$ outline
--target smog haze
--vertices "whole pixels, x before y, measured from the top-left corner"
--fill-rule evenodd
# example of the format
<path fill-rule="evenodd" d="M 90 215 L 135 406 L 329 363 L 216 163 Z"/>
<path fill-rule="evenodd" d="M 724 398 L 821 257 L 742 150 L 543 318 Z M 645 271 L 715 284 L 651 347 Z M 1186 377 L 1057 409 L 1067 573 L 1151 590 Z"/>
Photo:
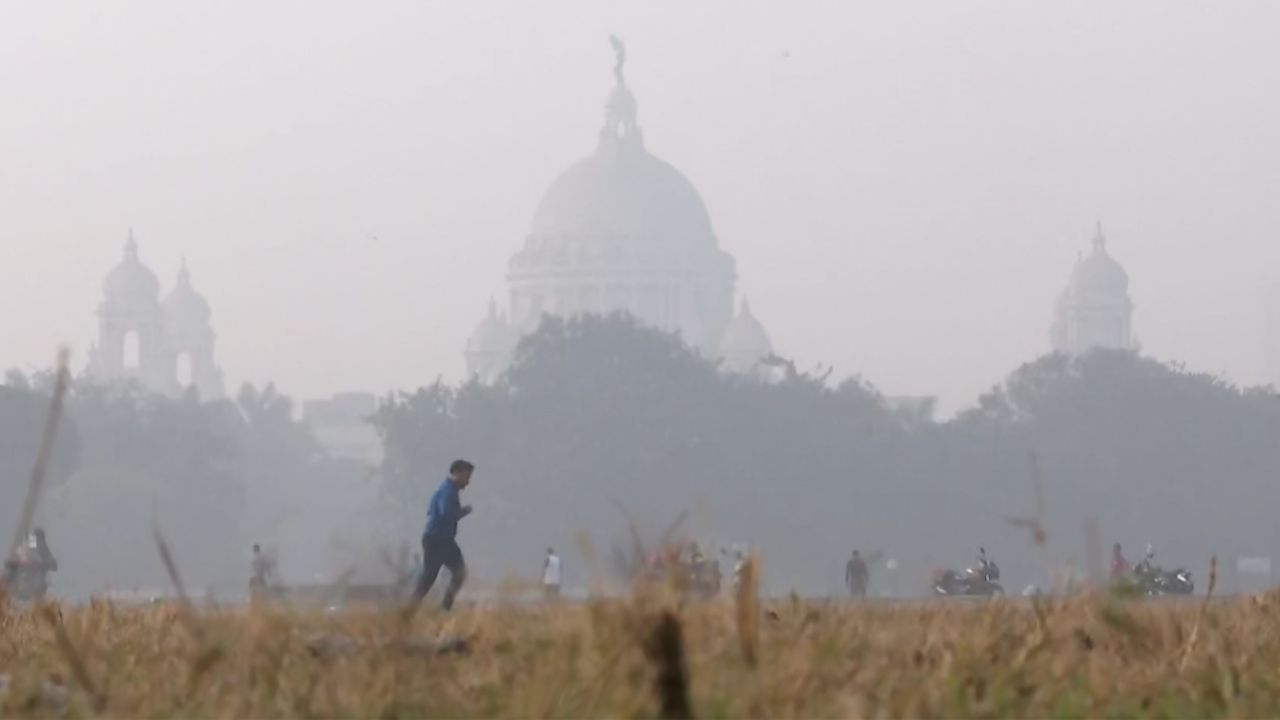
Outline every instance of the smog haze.
<path fill-rule="evenodd" d="M 860 374 L 888 394 L 937 395 L 950 411 L 963 408 L 1020 363 L 1048 350 L 1053 303 L 1101 220 L 1111 253 L 1130 273 L 1134 333 L 1144 353 L 1247 383 L 1275 381 L 1280 368 L 1266 366 L 1264 299 L 1280 275 L 1280 183 L 1278 6 L 1261 3 L 1004 4 L 738 3 L 299 3 L 182 5 L 140 2 L 125 4 L 9 4 L 0 10 L 0 87 L 5 87 L 0 174 L 0 284 L 11 310 L 0 314 L 1 365 L 44 368 L 61 342 L 85 363 L 105 273 L 116 264 L 131 227 L 144 260 L 169 287 L 184 256 L 195 284 L 210 302 L 228 388 L 271 380 L 300 398 L 348 390 L 381 391 L 464 377 L 463 347 L 491 297 L 505 299 L 507 259 L 521 246 L 543 191 L 567 165 L 592 151 L 611 86 L 611 32 L 627 42 L 627 74 L 647 147 L 686 174 L 705 200 L 720 247 L 737 258 L 738 285 L 779 351 L 803 366 L 832 365 L 838 376 Z"/>

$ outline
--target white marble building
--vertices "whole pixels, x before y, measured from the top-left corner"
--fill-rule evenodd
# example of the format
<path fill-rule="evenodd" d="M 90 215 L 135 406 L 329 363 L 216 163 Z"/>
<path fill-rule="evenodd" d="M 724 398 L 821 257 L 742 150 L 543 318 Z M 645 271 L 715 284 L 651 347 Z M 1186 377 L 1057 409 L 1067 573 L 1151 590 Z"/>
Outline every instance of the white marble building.
<path fill-rule="evenodd" d="M 726 368 L 748 372 L 772 352 L 767 335 L 745 305 L 735 314 L 735 259 L 720 248 L 707 210 L 696 188 L 682 173 L 649 151 L 637 119 L 637 103 L 622 74 L 626 51 L 618 40 L 612 38 L 617 56 L 614 87 L 605 106 L 605 118 L 593 152 L 567 168 L 544 193 L 522 247 L 510 259 L 507 278 L 509 294 L 506 310 L 494 303 L 469 340 L 465 354 L 469 374 L 490 382 L 508 366 L 519 337 L 535 330 L 544 313 L 563 317 L 624 311 L 653 326 L 679 333 L 687 343 L 709 357 L 723 359 Z"/>

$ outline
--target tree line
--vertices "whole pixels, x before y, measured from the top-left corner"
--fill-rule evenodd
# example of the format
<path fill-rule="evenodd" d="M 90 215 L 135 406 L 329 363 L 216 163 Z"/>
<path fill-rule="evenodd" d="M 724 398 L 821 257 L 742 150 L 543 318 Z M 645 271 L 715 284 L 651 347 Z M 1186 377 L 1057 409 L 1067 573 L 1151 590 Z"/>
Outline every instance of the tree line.
<path fill-rule="evenodd" d="M 335 533 L 358 542 L 417 542 L 428 496 L 457 456 L 477 462 L 476 481 L 467 492 L 477 511 L 463 524 L 462 543 L 478 578 L 534 574 L 547 546 L 561 550 L 569 585 L 610 574 L 639 537 L 651 543 L 679 518 L 679 534 L 714 547 L 747 542 L 762 554 L 769 589 L 827 593 L 840 587 L 844 560 L 853 548 L 897 560 L 898 569 L 872 568 L 872 588 L 922 592 L 931 568 L 965 566 L 984 545 L 1012 586 L 1048 583 L 1048 567 L 1065 563 L 1090 571 L 1103 548 L 1122 541 L 1132 558 L 1150 541 L 1164 562 L 1189 566 L 1202 577 L 1209 557 L 1271 556 L 1280 549 L 1273 509 L 1280 497 L 1280 402 L 1270 388 L 1239 388 L 1225 379 L 1127 352 L 1099 350 L 1082 356 L 1047 355 L 1020 366 L 966 410 L 942 422 L 900 410 L 861 377 L 840 381 L 777 364 L 750 375 L 727 373 L 671 336 L 622 316 L 567 319 L 550 319 L 521 342 L 509 371 L 494 384 L 440 382 L 387 396 L 371 421 L 383 439 L 384 460 L 372 485 L 363 467 L 329 456 L 299 419 L 291 400 L 269 386 L 216 402 L 154 396 L 128 386 L 101 387 L 81 378 L 73 386 L 40 514 L 62 563 L 59 592 L 164 583 L 151 534 L 156 525 L 167 535 L 192 583 L 240 587 L 246 575 L 248 544 L 261 539 L 314 566 L 336 552 Z M 10 373 L 0 391 L 0 474 L 0 538 L 13 531 L 48 400 L 48 376 Z M 320 513 L 311 499 L 350 491 L 380 498 L 377 512 L 358 518 L 345 506 Z"/>
<path fill-rule="evenodd" d="M 619 317 L 550 320 L 521 343 L 509 372 L 495 385 L 438 383 L 389 398 L 374 421 L 385 440 L 385 490 L 398 501 L 406 534 L 414 530 L 433 484 L 454 456 L 474 458 L 480 466 L 470 494 L 478 510 L 465 526 L 465 544 L 496 570 L 516 572 L 531 565 L 544 546 L 587 545 L 578 573 L 609 571 L 612 546 L 628 544 L 633 521 L 651 541 L 681 512 L 688 513 L 683 535 L 707 543 L 749 543 L 762 553 L 773 590 L 836 591 L 844 561 L 854 547 L 897 560 L 898 570 L 874 569 L 873 581 L 901 593 L 922 591 L 931 568 L 963 566 L 985 545 L 1014 585 L 1050 583 L 1049 568 L 1068 563 L 1084 573 L 1097 566 L 1102 546 L 1121 541 L 1132 556 L 1152 542 L 1162 560 L 1204 570 L 1213 552 L 1225 560 L 1280 551 L 1273 510 L 1280 495 L 1280 404 L 1271 388 L 1239 388 L 1223 379 L 1127 352 L 1099 350 L 1077 358 L 1051 354 L 1023 365 L 956 417 L 937 423 L 900 410 L 859 377 L 834 384 L 825 374 L 778 370 L 751 375 L 727 374 L 670 335 Z"/>

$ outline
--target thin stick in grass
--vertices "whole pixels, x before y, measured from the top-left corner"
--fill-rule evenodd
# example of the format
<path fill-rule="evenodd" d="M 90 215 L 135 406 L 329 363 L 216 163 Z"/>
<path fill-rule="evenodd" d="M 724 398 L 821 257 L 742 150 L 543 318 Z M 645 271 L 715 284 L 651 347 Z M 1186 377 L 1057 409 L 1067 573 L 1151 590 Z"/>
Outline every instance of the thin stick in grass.
<path fill-rule="evenodd" d="M 13 557 L 17 550 L 26 539 L 32 525 L 51 458 L 60 422 L 69 381 L 69 352 L 64 348 L 58 352 L 55 384 L 45 421 L 36 460 L 33 466 L 26 495 L 10 549 L 6 557 Z"/>
<path fill-rule="evenodd" d="M 169 547 L 161 532 L 160 527 L 156 523 L 153 527 L 153 536 L 164 567 L 177 593 L 178 616 L 196 641 L 201 645 L 203 640 L 203 632 L 196 620 L 194 610 Z"/>
<path fill-rule="evenodd" d="M 760 609 L 758 593 L 758 556 L 753 552 L 743 560 L 736 590 L 736 623 L 742 657 L 745 663 L 752 668 L 757 666 L 760 629 L 759 625 Z"/>
<path fill-rule="evenodd" d="M 1193 651 L 1197 643 L 1201 624 L 1216 586 L 1217 572 L 1217 559 L 1215 555 L 1211 557 L 1208 588 L 1199 608 L 1198 612 L 1186 645 L 1179 663 L 1179 672 L 1185 671 Z"/>

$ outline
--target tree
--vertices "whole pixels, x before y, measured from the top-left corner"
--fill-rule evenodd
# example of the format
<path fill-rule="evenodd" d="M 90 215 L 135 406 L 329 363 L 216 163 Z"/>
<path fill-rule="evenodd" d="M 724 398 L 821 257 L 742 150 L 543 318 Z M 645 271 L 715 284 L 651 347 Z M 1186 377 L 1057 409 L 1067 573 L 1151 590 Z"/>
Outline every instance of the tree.
<path fill-rule="evenodd" d="M 50 402 L 49 394 L 35 389 L 22 373 L 11 371 L 6 376 L 5 385 L 0 386 L 0 507 L 4 512 L 0 519 L 0 540 L 7 545 L 15 531 L 19 513 L 29 490 L 31 474 L 35 463 Z M 54 491 L 63 486 L 81 463 L 82 443 L 79 429 L 73 419 L 64 418 L 58 429 L 51 459 L 44 482 L 45 492 Z"/>
<path fill-rule="evenodd" d="M 797 535 L 812 537 L 845 557 L 844 543 L 835 546 L 840 516 L 864 488 L 884 485 L 882 454 L 860 451 L 900 443 L 904 433 L 873 391 L 857 380 L 832 389 L 823 379 L 797 373 L 778 383 L 724 373 L 673 336 L 621 316 L 546 320 L 537 332 L 521 341 L 510 371 L 494 385 L 434 386 L 391 398 L 375 420 L 385 441 L 385 489 L 404 508 L 403 525 L 420 531 L 427 496 L 453 457 L 467 457 L 479 463 L 477 481 L 469 491 L 479 511 L 467 521 L 468 545 L 493 563 L 492 573 L 521 570 L 527 548 L 569 544 L 580 532 L 606 543 L 627 533 L 619 504 L 654 534 L 684 509 L 694 511 L 692 532 L 706 539 L 778 539 L 779 558 L 800 574 L 820 572 L 813 550 L 794 540 Z M 798 526 L 777 522 L 777 511 L 785 506 L 824 521 Z M 813 491 L 796 492 L 806 482 Z"/>

